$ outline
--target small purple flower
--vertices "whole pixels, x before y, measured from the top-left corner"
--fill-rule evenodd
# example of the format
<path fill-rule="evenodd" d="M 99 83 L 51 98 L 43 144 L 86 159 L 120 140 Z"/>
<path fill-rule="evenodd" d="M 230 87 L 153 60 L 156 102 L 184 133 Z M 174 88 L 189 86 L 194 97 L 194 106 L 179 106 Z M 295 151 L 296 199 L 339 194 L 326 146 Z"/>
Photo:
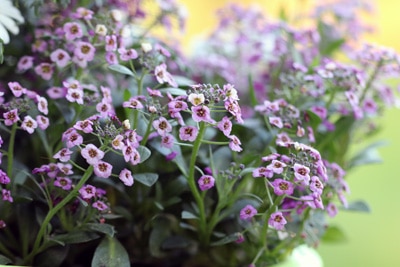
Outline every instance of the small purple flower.
<path fill-rule="evenodd" d="M 224 135 L 228 137 L 230 135 L 232 128 L 232 123 L 230 119 L 226 116 L 224 116 L 221 121 L 217 124 L 218 129 L 222 131 Z"/>
<path fill-rule="evenodd" d="M 198 128 L 193 126 L 184 126 L 179 129 L 179 138 L 183 141 L 188 141 L 193 142 L 196 138 L 198 134 Z"/>
<path fill-rule="evenodd" d="M 274 212 L 276 213 L 272 213 L 268 221 L 268 224 L 272 227 L 278 230 L 283 230 L 284 228 L 284 226 L 287 222 L 282 213 L 283 212 Z"/>
<path fill-rule="evenodd" d="M 138 57 L 138 53 L 133 49 L 126 49 L 122 47 L 118 49 L 118 53 L 120 54 L 120 59 L 123 61 L 128 61 L 132 59 L 136 59 Z"/>
<path fill-rule="evenodd" d="M 9 81 L 8 86 L 12 92 L 15 97 L 19 97 L 24 94 L 26 93 L 27 89 L 22 87 L 18 82 L 10 82 Z"/>
<path fill-rule="evenodd" d="M 93 122 L 93 121 L 86 119 L 85 120 L 79 121 L 77 121 L 73 127 L 78 130 L 83 131 L 85 133 L 92 133 L 93 131 L 93 126 L 92 128 Z"/>
<path fill-rule="evenodd" d="M 331 202 L 329 203 L 328 204 L 326 208 L 326 212 L 327 210 L 328 216 L 330 216 L 332 218 L 336 216 L 338 212 L 338 210 L 335 204 Z"/>
<path fill-rule="evenodd" d="M 215 122 L 211 117 L 209 108 L 206 106 L 200 105 L 202 106 L 193 106 L 191 107 L 192 113 L 192 117 L 195 122 L 198 122 L 202 121 L 210 123 L 215 123 Z"/>
<path fill-rule="evenodd" d="M 210 175 L 204 175 L 199 178 L 198 183 L 201 191 L 207 190 L 213 187 L 214 187 L 215 181 L 215 179 Z"/>
<path fill-rule="evenodd" d="M 157 133 L 161 136 L 163 136 L 172 131 L 172 127 L 170 123 L 163 117 L 161 117 L 158 119 L 153 121 L 152 125 L 157 131 Z"/>
<path fill-rule="evenodd" d="M 81 27 L 78 23 L 74 22 L 68 22 L 64 24 L 63 29 L 65 33 L 65 37 L 66 39 L 71 41 L 77 38 L 81 38 L 83 36 L 83 32 Z"/>
<path fill-rule="evenodd" d="M 106 52 L 105 57 L 106 60 L 109 65 L 113 65 L 118 64 L 118 59 L 115 53 L 113 52 Z"/>
<path fill-rule="evenodd" d="M 161 138 L 161 147 L 172 148 L 173 145 L 175 140 L 174 136 L 168 133 L 164 135 Z"/>
<path fill-rule="evenodd" d="M 54 182 L 54 186 L 59 187 L 66 191 L 71 190 L 72 186 L 72 182 L 71 179 L 64 177 L 56 177 L 56 180 Z"/>
<path fill-rule="evenodd" d="M 9 190 L 3 189 L 2 190 L 2 198 L 4 201 L 13 202 L 13 197 L 11 196 L 11 192 Z"/>
<path fill-rule="evenodd" d="M 294 186 L 291 182 L 278 178 L 279 179 L 275 179 L 271 184 L 272 184 L 274 189 L 274 193 L 279 196 L 284 194 L 288 195 L 292 195 L 294 190 Z"/>
<path fill-rule="evenodd" d="M 271 170 L 275 173 L 277 174 L 281 174 L 284 170 L 284 169 L 287 165 L 284 163 L 278 160 L 275 159 L 266 167 Z"/>
<path fill-rule="evenodd" d="M 105 50 L 108 52 L 116 51 L 117 49 L 117 36 L 115 35 L 108 35 L 106 36 L 105 37 L 105 41 L 106 45 L 105 46 Z"/>
<path fill-rule="evenodd" d="M 243 220 L 249 220 L 257 214 L 257 210 L 251 205 L 246 205 L 245 207 L 241 209 L 240 214 L 240 218 Z"/>
<path fill-rule="evenodd" d="M 142 109 L 144 107 L 142 103 L 138 100 L 138 97 L 132 97 L 127 101 L 123 102 L 122 106 L 126 108 L 137 109 Z"/>
<path fill-rule="evenodd" d="M 177 83 L 176 82 L 173 78 L 171 74 L 167 71 L 167 67 L 165 63 L 163 63 L 155 67 L 154 73 L 157 80 L 160 84 L 167 83 L 174 87 L 177 87 Z"/>
<path fill-rule="evenodd" d="M 79 191 L 80 194 L 83 199 L 90 199 L 94 197 L 95 197 L 96 193 L 96 188 L 94 186 L 90 185 L 84 185 Z"/>
<path fill-rule="evenodd" d="M 27 115 L 28 116 L 25 116 L 23 121 L 21 125 L 21 128 L 26 131 L 30 134 L 32 134 L 37 127 L 38 125 L 36 121 L 31 116 Z"/>
<path fill-rule="evenodd" d="M 241 145 L 241 141 L 234 135 L 230 135 L 229 137 L 230 139 L 229 146 L 232 151 L 241 152 L 242 150 L 241 146 L 239 145 Z"/>
<path fill-rule="evenodd" d="M 270 124 L 275 126 L 276 127 L 281 129 L 282 127 L 283 129 L 283 123 L 280 117 L 269 117 L 269 120 Z"/>
<path fill-rule="evenodd" d="M 36 118 L 37 123 L 39 128 L 43 130 L 47 129 L 50 123 L 48 118 L 44 116 L 40 115 L 37 115 Z"/>
<path fill-rule="evenodd" d="M 22 56 L 18 62 L 17 69 L 20 71 L 25 71 L 29 69 L 33 66 L 33 62 L 34 58 L 31 56 Z"/>
<path fill-rule="evenodd" d="M 73 173 L 72 169 L 72 165 L 70 164 L 57 163 L 56 165 L 59 171 L 61 171 L 63 174 L 68 175 L 72 175 Z"/>
<path fill-rule="evenodd" d="M 33 69 L 35 70 L 35 71 L 37 75 L 39 75 L 42 79 L 46 80 L 50 80 L 52 76 L 54 71 L 53 68 L 52 64 L 48 63 L 41 63 Z"/>
<path fill-rule="evenodd" d="M 92 61 L 94 58 L 96 49 L 95 48 L 91 43 L 81 41 L 77 43 L 75 48 L 74 51 L 74 56 L 75 56 L 80 59 L 82 59 L 86 61 Z"/>
<path fill-rule="evenodd" d="M 302 182 L 308 185 L 310 180 L 310 175 L 309 177 L 310 170 L 309 168 L 303 165 L 296 163 L 295 163 L 293 167 L 294 171 L 295 179 L 293 179 L 297 182 Z"/>
<path fill-rule="evenodd" d="M 52 62 L 56 63 L 57 66 L 61 68 L 65 67 L 71 61 L 71 57 L 70 56 L 65 50 L 61 49 L 57 49 L 50 54 L 50 58 Z"/>
<path fill-rule="evenodd" d="M 104 178 L 108 178 L 111 174 L 113 166 L 110 164 L 106 162 L 102 161 L 98 161 L 98 162 L 94 164 L 94 173 L 99 177 Z"/>
<path fill-rule="evenodd" d="M 119 179 L 127 186 L 132 186 L 134 182 L 134 180 L 131 171 L 125 168 L 120 172 L 119 177 Z"/>
<path fill-rule="evenodd" d="M 317 176 L 312 176 L 311 179 L 310 186 L 310 190 L 320 195 L 322 194 L 324 187 L 324 186 L 321 182 Z"/>
<path fill-rule="evenodd" d="M 99 200 L 95 201 L 92 205 L 92 207 L 100 211 L 103 211 L 108 209 L 108 206 L 102 201 Z"/>
<path fill-rule="evenodd" d="M 273 171 L 265 167 L 260 167 L 255 169 L 254 169 L 252 173 L 253 178 L 262 177 L 272 178 L 274 174 Z"/>
<path fill-rule="evenodd" d="M 85 158 L 88 164 L 93 165 L 97 164 L 104 156 L 105 153 L 94 145 L 92 144 L 87 144 L 86 147 L 81 150 L 81 154 L 83 158 Z"/>
<path fill-rule="evenodd" d="M 56 159 L 60 160 L 62 162 L 66 162 L 70 160 L 71 155 L 73 152 L 67 148 L 62 148 L 62 149 L 55 154 L 54 154 L 53 158 Z"/>
<path fill-rule="evenodd" d="M 10 183 L 10 179 L 7 174 L 7 173 L 0 169 L 0 184 L 5 184 L 5 185 Z"/>

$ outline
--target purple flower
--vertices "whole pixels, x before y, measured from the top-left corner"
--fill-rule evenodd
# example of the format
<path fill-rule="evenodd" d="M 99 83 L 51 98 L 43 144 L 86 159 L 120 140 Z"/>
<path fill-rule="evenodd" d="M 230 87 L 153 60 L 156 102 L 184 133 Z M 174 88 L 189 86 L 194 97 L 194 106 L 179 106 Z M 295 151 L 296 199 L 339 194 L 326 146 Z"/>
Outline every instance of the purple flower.
<path fill-rule="evenodd" d="M 202 121 L 210 123 L 215 123 L 215 122 L 211 117 L 209 108 L 206 106 L 193 106 L 191 107 L 192 113 L 192 117 L 195 122 L 199 122 Z"/>
<path fill-rule="evenodd" d="M 163 117 L 161 117 L 158 119 L 153 121 L 152 125 L 157 131 L 157 133 L 161 136 L 163 136 L 172 131 L 172 127 L 170 123 Z"/>
<path fill-rule="evenodd" d="M 27 89 L 22 87 L 18 82 L 10 82 L 9 81 L 8 86 L 12 92 L 15 97 L 20 97 L 21 95 L 26 93 Z"/>
<path fill-rule="evenodd" d="M 65 33 L 65 38 L 68 40 L 73 40 L 77 38 L 81 38 L 83 36 L 83 32 L 81 27 L 78 23 L 74 22 L 68 22 L 64 24 L 63 29 Z"/>
<path fill-rule="evenodd" d="M 132 97 L 127 101 L 123 102 L 122 106 L 126 108 L 137 109 L 142 109 L 144 107 L 142 103 L 138 100 L 138 97 Z"/>
<path fill-rule="evenodd" d="M 64 50 L 62 49 L 57 49 L 50 54 L 50 58 L 52 62 L 56 63 L 57 66 L 61 68 L 66 66 L 70 61 L 71 59 L 70 55 Z"/>
<path fill-rule="evenodd" d="M 232 151 L 241 152 L 242 150 L 241 145 L 240 147 L 241 143 L 240 140 L 234 135 L 230 135 L 229 137 L 230 139 L 229 146 Z"/>
<path fill-rule="evenodd" d="M 167 67 L 165 63 L 163 63 L 155 67 L 154 73 L 157 80 L 160 84 L 167 83 L 174 87 L 177 87 L 177 83 L 176 82 L 173 78 L 171 74 L 167 71 Z"/>
<path fill-rule="evenodd" d="M 164 135 L 161 138 L 161 147 L 172 148 L 172 147 L 174 143 L 174 138 L 175 140 L 174 136 L 168 133 Z"/>
<path fill-rule="evenodd" d="M 274 193 L 279 196 L 284 194 L 288 195 L 292 195 L 294 190 L 294 186 L 291 182 L 278 178 L 279 179 L 275 179 L 271 184 L 272 184 L 274 189 Z"/>
<path fill-rule="evenodd" d="M 61 162 L 65 162 L 69 161 L 70 157 L 70 156 L 73 152 L 67 148 L 62 148 L 62 149 L 55 154 L 54 154 L 53 158 L 56 159 L 60 160 Z"/>
<path fill-rule="evenodd" d="M 138 53 L 133 49 L 126 49 L 122 47 L 118 49 L 118 53 L 120 54 L 120 59 L 123 61 L 128 61 L 132 59 L 136 59 L 138 57 Z"/>
<path fill-rule="evenodd" d="M 271 125 L 273 125 L 278 128 L 283 128 L 283 123 L 280 117 L 269 117 L 269 121 Z"/>
<path fill-rule="evenodd" d="M 96 193 L 96 188 L 94 186 L 90 185 L 84 185 L 79 191 L 80 194 L 83 199 L 90 199 L 94 197 L 95 197 Z"/>
<path fill-rule="evenodd" d="M 72 183 L 71 179 L 64 177 L 56 177 L 56 180 L 54 182 L 54 186 L 62 188 L 63 190 L 67 190 L 67 191 L 71 189 L 72 187 Z"/>
<path fill-rule="evenodd" d="M 232 129 L 232 123 L 228 117 L 226 116 L 224 116 L 220 122 L 218 122 L 217 126 L 219 130 L 221 130 L 225 136 L 229 137 L 230 134 Z"/>
<path fill-rule="evenodd" d="M 338 210 L 335 204 L 331 202 L 329 203 L 328 204 L 326 208 L 326 212 L 327 210 L 328 216 L 330 216 L 332 218 L 336 216 L 338 212 Z"/>
<path fill-rule="evenodd" d="M 284 170 L 284 167 L 288 166 L 284 163 L 278 160 L 275 159 L 266 167 L 271 170 L 275 173 L 277 174 L 281 174 Z"/>
<path fill-rule="evenodd" d="M 81 154 L 83 158 L 85 158 L 88 164 L 93 165 L 97 164 L 104 156 L 105 153 L 94 145 L 92 144 L 87 144 L 86 147 L 81 150 Z"/>
<path fill-rule="evenodd" d="M 254 169 L 252 173 L 252 176 L 256 178 L 259 177 L 263 177 L 272 178 L 274 174 L 273 171 L 265 167 L 260 167 L 255 169 Z"/>
<path fill-rule="evenodd" d="M 116 35 L 107 35 L 106 37 L 105 35 L 105 40 L 106 46 L 105 44 L 105 49 L 107 52 L 116 51 L 117 49 L 117 39 Z"/>
<path fill-rule="evenodd" d="M 179 138 L 183 141 L 188 141 L 193 142 L 196 138 L 198 134 L 198 128 L 193 126 L 184 126 L 179 129 Z"/>
<path fill-rule="evenodd" d="M 25 116 L 23 121 L 21 125 L 21 128 L 26 131 L 30 134 L 32 134 L 37 127 L 38 125 L 36 121 L 31 116 L 27 115 L 28 116 Z"/>
<path fill-rule="evenodd" d="M 2 190 L 2 198 L 4 201 L 13 202 L 13 197 L 12 199 L 11 192 L 9 190 L 3 189 Z"/>
<path fill-rule="evenodd" d="M 293 167 L 294 171 L 295 181 L 298 182 L 302 182 L 305 184 L 309 184 L 310 179 L 309 172 L 310 174 L 310 169 L 307 167 L 303 165 L 296 163 L 295 163 Z"/>
<path fill-rule="evenodd" d="M 268 221 L 268 224 L 272 227 L 278 230 L 283 230 L 284 228 L 284 226 L 287 222 L 282 213 L 283 212 L 274 212 L 276 213 L 272 213 Z"/>
<path fill-rule="evenodd" d="M 201 191 L 207 190 L 213 187 L 214 187 L 215 181 L 215 179 L 210 175 L 204 175 L 199 178 L 198 183 L 199 186 Z"/>
<path fill-rule="evenodd" d="M 246 205 L 245 207 L 241 209 L 240 214 L 240 218 L 243 220 L 249 220 L 257 214 L 257 210 L 251 205 Z"/>
<path fill-rule="evenodd" d="M 10 183 L 10 179 L 7 174 L 7 173 L 0 169 L 0 184 L 5 184 L 5 185 Z"/>
<path fill-rule="evenodd" d="M 103 178 L 107 178 L 111 175 L 112 169 L 113 168 L 112 165 L 106 162 L 102 161 L 98 161 L 98 162 L 94 164 L 94 173 L 99 177 Z"/>
<path fill-rule="evenodd" d="M 91 43 L 81 41 L 77 43 L 75 48 L 74 51 L 74 56 L 75 56 L 79 59 L 87 61 L 92 61 L 94 58 L 96 49 L 95 48 Z"/>
<path fill-rule="evenodd" d="M 20 71 L 25 71 L 29 69 L 33 66 L 33 62 L 34 58 L 31 56 L 22 56 L 18 62 L 17 69 Z"/>
<path fill-rule="evenodd" d="M 108 209 L 108 206 L 102 201 L 99 200 L 95 201 L 92 205 L 92 207 L 100 211 L 104 211 L 104 210 Z"/>
<path fill-rule="evenodd" d="M 125 168 L 120 172 L 119 177 L 119 179 L 127 186 L 132 186 L 134 182 L 134 180 L 131 171 Z"/>
<path fill-rule="evenodd" d="M 317 176 L 312 176 L 311 179 L 310 186 L 310 190 L 320 195 L 322 194 L 324 187 L 324 186 L 321 182 Z"/>
<path fill-rule="evenodd" d="M 53 66 L 49 63 L 41 63 L 33 69 L 35 70 L 35 71 L 37 75 L 38 75 L 45 80 L 50 80 L 52 76 L 54 69 L 53 71 Z"/>

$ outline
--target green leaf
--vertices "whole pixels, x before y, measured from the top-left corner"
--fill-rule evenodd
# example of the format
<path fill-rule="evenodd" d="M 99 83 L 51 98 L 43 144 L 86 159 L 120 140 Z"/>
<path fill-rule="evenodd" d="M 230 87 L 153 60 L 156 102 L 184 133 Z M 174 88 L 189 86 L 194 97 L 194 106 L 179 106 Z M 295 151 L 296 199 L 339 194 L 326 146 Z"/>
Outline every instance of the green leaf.
<path fill-rule="evenodd" d="M 143 146 L 139 146 L 137 149 L 138 153 L 139 151 L 140 157 L 140 163 L 144 162 L 146 160 L 151 156 L 151 152 L 147 147 Z"/>
<path fill-rule="evenodd" d="M 12 262 L 10 259 L 0 254 L 0 264 L 5 264 L 3 265 L 11 264 Z"/>
<path fill-rule="evenodd" d="M 0 64 L 2 64 L 4 60 L 4 55 L 3 57 L 4 49 L 3 42 L 1 38 L 0 39 Z"/>
<path fill-rule="evenodd" d="M 306 113 L 308 117 L 310 125 L 311 125 L 314 130 L 318 128 L 317 127 L 321 124 L 322 120 L 318 115 L 313 112 L 309 110 L 307 110 Z"/>
<path fill-rule="evenodd" d="M 371 212 L 371 210 L 369 206 L 366 202 L 362 200 L 357 200 L 359 201 L 355 201 L 348 204 L 348 207 L 343 209 L 343 210 L 350 211 L 360 212 L 369 213 Z"/>
<path fill-rule="evenodd" d="M 116 64 L 112 65 L 109 65 L 108 68 L 116 72 L 127 75 L 135 77 L 134 73 L 128 68 L 122 65 Z"/>
<path fill-rule="evenodd" d="M 190 240 L 183 236 L 170 236 L 161 244 L 161 248 L 165 250 L 182 249 L 187 248 L 190 244 Z"/>
<path fill-rule="evenodd" d="M 379 153 L 376 148 L 384 146 L 388 144 L 386 141 L 379 141 L 370 145 L 363 149 L 354 156 L 350 161 L 348 167 L 348 169 L 353 168 L 353 167 L 362 165 L 378 163 L 382 163 L 382 159 Z"/>
<path fill-rule="evenodd" d="M 103 233 L 111 237 L 112 237 L 115 235 L 115 231 L 114 226 L 109 224 L 103 223 L 88 223 L 84 226 L 87 228 L 94 231 L 98 232 Z"/>
<path fill-rule="evenodd" d="M 258 103 L 257 97 L 256 95 L 254 86 L 252 76 L 250 75 L 249 74 L 248 79 L 249 92 L 249 96 L 250 102 L 252 107 L 255 107 Z"/>
<path fill-rule="evenodd" d="M 190 212 L 186 211 L 182 211 L 181 216 L 182 219 L 198 219 L 198 217 L 194 214 Z"/>
<path fill-rule="evenodd" d="M 170 93 L 172 95 L 179 96 L 183 95 L 187 95 L 187 91 L 183 89 L 176 88 L 170 87 L 169 87 L 167 88 L 159 89 L 160 92 L 165 93 Z"/>
<path fill-rule="evenodd" d="M 153 224 L 153 228 L 150 234 L 149 241 L 149 247 L 151 255 L 155 256 L 156 257 L 161 257 L 165 254 L 164 253 L 161 249 L 161 245 L 166 239 L 166 238 L 170 236 L 171 230 L 171 219 L 166 216 L 164 216 L 160 215 L 162 216 L 157 216 L 154 220 Z"/>
<path fill-rule="evenodd" d="M 219 246 L 234 242 L 239 239 L 239 233 L 236 233 L 226 236 L 218 241 L 211 243 L 211 246 Z"/>
<path fill-rule="evenodd" d="M 136 174 L 134 175 L 134 179 L 143 184 L 149 187 L 150 187 L 156 183 L 158 179 L 158 174 L 154 173 L 142 173 L 140 174 Z"/>
<path fill-rule="evenodd" d="M 198 83 L 196 83 L 196 82 L 190 79 L 189 79 L 186 77 L 185 76 L 173 75 L 173 77 L 176 82 L 179 86 L 190 86 Z"/>
<path fill-rule="evenodd" d="M 100 235 L 96 233 L 92 232 L 85 231 L 79 230 L 75 230 L 65 234 L 58 235 L 50 239 L 52 240 L 52 241 L 60 243 L 61 242 L 65 244 L 76 244 L 83 243 L 94 240 L 100 237 Z"/>
<path fill-rule="evenodd" d="M 92 261 L 91 266 L 94 267 L 127 267 L 131 266 L 128 253 L 125 249 L 116 238 L 112 238 L 107 235 L 98 246 L 95 251 Z"/>
<path fill-rule="evenodd" d="M 57 246 L 53 247 L 47 248 L 44 251 L 35 257 L 35 266 L 47 267 L 60 266 L 63 262 L 67 256 L 69 251 L 69 247 L 67 246 Z"/>
<path fill-rule="evenodd" d="M 326 230 L 325 234 L 323 235 L 321 240 L 324 242 L 335 243 L 347 241 L 346 235 L 344 233 L 341 229 L 335 226 L 329 226 Z"/>

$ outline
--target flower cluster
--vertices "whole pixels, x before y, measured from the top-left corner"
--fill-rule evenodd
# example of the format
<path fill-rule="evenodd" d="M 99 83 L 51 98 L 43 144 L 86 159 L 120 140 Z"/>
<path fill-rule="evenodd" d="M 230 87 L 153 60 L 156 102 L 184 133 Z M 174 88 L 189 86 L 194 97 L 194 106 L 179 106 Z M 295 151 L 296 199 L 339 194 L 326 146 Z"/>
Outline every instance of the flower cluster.
<path fill-rule="evenodd" d="M 172 43 L 155 36 L 153 26 L 161 26 L 172 36 L 173 28 L 183 28 L 185 15 L 182 6 L 173 0 L 156 1 L 156 15 L 146 9 L 145 1 L 112 0 L 95 2 L 74 0 L 68 5 L 50 1 L 33 1 L 37 13 L 27 12 L 30 6 L 22 6 L 21 32 L 11 42 L 18 51 L 8 54 L 10 46 L 5 46 L 0 91 L 0 263 L 45 266 L 87 265 L 100 266 L 119 258 L 121 266 L 153 264 L 170 261 L 183 267 L 213 262 L 215 266 L 270 265 L 281 261 L 296 247 L 305 243 L 315 247 L 329 230 L 325 215 L 335 217 L 339 207 L 354 209 L 346 198 L 349 191 L 345 178 L 346 170 L 363 163 L 362 157 L 348 159 L 348 151 L 354 138 L 364 138 L 375 130 L 373 124 L 386 106 L 396 104 L 394 91 L 383 80 L 398 73 L 399 56 L 390 49 L 368 45 L 358 49 L 345 42 L 351 32 L 361 33 L 363 26 L 343 13 L 341 2 L 333 7 L 320 5 L 312 15 L 325 27 L 311 28 L 294 28 L 287 23 L 268 21 L 260 11 L 230 5 L 219 13 L 220 25 L 199 51 L 207 53 L 186 58 Z M 332 21 L 325 19 L 328 11 L 333 10 L 342 27 L 333 37 L 329 31 Z M 345 64 L 333 57 L 335 51 L 349 56 L 354 65 Z M 95 252 L 91 256 L 83 247 Z"/>

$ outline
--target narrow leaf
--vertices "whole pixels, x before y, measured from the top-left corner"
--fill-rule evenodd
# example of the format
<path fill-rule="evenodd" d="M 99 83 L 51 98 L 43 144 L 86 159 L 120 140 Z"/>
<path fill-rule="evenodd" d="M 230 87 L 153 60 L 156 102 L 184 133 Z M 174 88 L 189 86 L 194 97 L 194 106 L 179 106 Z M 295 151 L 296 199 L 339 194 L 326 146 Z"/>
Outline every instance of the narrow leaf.
<path fill-rule="evenodd" d="M 238 233 L 234 233 L 234 234 L 229 235 L 223 238 L 218 241 L 211 243 L 211 246 L 219 246 L 234 242 L 239 239 L 239 235 Z"/>
<path fill-rule="evenodd" d="M 133 76 L 135 76 L 133 72 L 128 68 L 122 65 L 116 64 L 108 66 L 108 68 L 116 72 L 127 75 L 135 77 Z"/>
<path fill-rule="evenodd" d="M 127 267 L 131 266 L 130 263 L 128 254 L 124 247 L 120 243 L 116 238 L 112 238 L 108 236 L 106 236 L 99 245 L 96 249 L 92 261 L 91 266 L 94 267 Z"/>
<path fill-rule="evenodd" d="M 190 212 L 186 211 L 182 211 L 181 216 L 182 219 L 198 219 L 198 217 L 194 214 Z"/>
<path fill-rule="evenodd" d="M 345 210 L 350 211 L 362 212 L 369 213 L 371 212 L 371 210 L 369 206 L 365 201 L 359 200 L 357 201 L 356 201 L 349 203 L 347 208 L 343 209 Z"/>
<path fill-rule="evenodd" d="M 0 264 L 5 264 L 3 265 L 10 264 L 13 262 L 11 260 L 4 256 L 0 254 Z"/>

